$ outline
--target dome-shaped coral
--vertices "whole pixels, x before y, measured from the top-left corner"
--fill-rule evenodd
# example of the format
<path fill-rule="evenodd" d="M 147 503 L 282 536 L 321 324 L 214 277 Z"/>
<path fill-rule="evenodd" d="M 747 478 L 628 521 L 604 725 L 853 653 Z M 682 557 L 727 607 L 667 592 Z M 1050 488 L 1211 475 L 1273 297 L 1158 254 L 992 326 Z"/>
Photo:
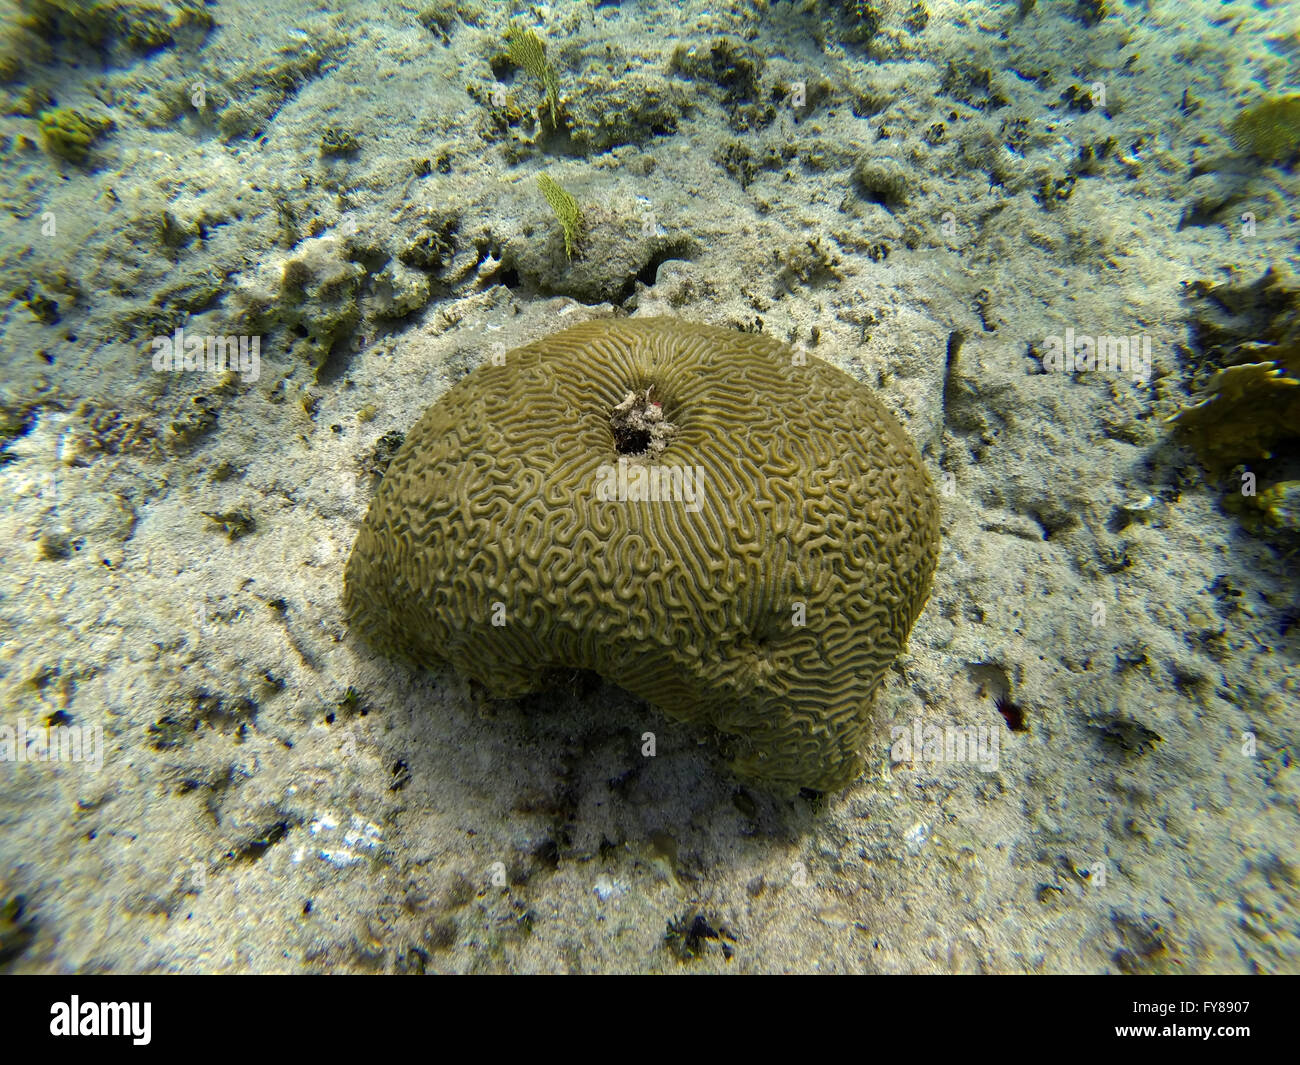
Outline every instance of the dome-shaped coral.
<path fill-rule="evenodd" d="M 669 319 L 591 321 L 517 349 L 458 383 L 419 419 L 390 465 L 361 529 L 347 568 L 344 603 L 351 624 L 373 647 L 423 665 L 445 662 L 501 697 L 537 691 L 557 669 L 591 669 L 681 720 L 710 725 L 733 738 L 733 766 L 740 775 L 782 792 L 843 787 L 859 769 L 871 698 L 925 602 L 938 551 L 938 500 L 913 443 L 869 389 L 821 360 L 805 357 L 767 337 Z"/>

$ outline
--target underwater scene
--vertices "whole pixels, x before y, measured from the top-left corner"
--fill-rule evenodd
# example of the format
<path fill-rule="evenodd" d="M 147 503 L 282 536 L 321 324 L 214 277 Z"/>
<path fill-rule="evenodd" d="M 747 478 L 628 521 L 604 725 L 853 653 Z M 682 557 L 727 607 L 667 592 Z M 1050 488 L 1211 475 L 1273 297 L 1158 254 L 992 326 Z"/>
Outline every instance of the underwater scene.
<path fill-rule="evenodd" d="M 0 0 L 0 973 L 413 973 L 1271 974 L 1300 972 L 1300 215 L 1300 2 L 1202 0 Z"/>

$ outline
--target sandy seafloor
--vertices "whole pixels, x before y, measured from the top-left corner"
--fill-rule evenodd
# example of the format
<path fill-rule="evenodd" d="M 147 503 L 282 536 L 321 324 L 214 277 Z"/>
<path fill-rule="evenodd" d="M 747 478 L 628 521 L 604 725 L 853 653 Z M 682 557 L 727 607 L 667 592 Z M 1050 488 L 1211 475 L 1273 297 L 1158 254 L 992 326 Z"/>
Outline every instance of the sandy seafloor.
<path fill-rule="evenodd" d="M 8 458 L 0 468 L 0 725 L 103 727 L 104 764 L 0 761 L 0 956 L 8 972 L 1296 972 L 1300 967 L 1295 545 L 1247 532 L 1163 420 L 1189 401 L 1192 344 L 1184 282 L 1241 280 L 1297 264 L 1296 172 L 1229 160 L 1228 124 L 1247 101 L 1297 88 L 1297 8 L 1283 3 L 1110 3 L 1097 23 L 1073 2 L 1003 3 L 883 3 L 876 36 L 855 43 L 837 3 L 561 2 L 545 5 L 219 0 L 154 52 L 110 36 L 108 62 L 68 42 L 33 43 L 4 2 L 4 136 L 1 349 Z M 340 606 L 343 566 L 373 490 L 376 446 L 489 356 L 570 323 L 618 313 L 665 314 L 754 329 L 801 344 L 874 388 L 909 429 L 943 493 L 942 555 L 929 602 L 875 706 L 881 740 L 846 793 L 784 802 L 735 784 L 712 745 L 609 684 L 593 682 L 515 703 L 487 703 L 451 672 L 414 672 L 376 655 L 347 632 Z M 258 381 L 153 370 L 149 339 L 159 333 L 246 334 L 254 322 L 264 341 Z M 1042 373 L 1036 350 L 1064 329 L 1151 338 L 1152 375 Z M 998 769 L 945 762 L 890 765 L 888 728 L 917 722 L 998 730 Z M 539 83 L 501 60 L 511 13 L 546 38 L 568 136 L 539 129 Z M 79 166 L 42 151 L 35 113 L 55 104 L 114 120 Z M 571 263 L 536 178 L 545 171 L 575 195 L 589 224 L 583 257 Z M 254 526 L 235 540 L 204 515 L 245 508 Z M 1071 160 L 1115 138 L 1069 186 Z M 1015 731 L 993 700 L 1001 690 L 1024 719 Z M 1228 205 L 1185 225 L 1192 202 Z M 1101 82 L 1105 106 L 1070 104 Z M 654 760 L 638 751 L 645 730 L 660 738 Z M 310 344 L 334 347 L 317 375 Z M 673 922 L 718 936 L 671 936 Z"/>

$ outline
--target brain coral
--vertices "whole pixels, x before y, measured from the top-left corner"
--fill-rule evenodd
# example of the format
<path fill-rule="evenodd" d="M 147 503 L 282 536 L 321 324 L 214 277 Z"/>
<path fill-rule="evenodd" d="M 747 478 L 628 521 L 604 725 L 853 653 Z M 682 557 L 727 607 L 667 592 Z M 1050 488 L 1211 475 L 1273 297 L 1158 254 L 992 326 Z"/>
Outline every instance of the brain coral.
<path fill-rule="evenodd" d="M 869 389 L 823 361 L 803 356 L 767 337 L 665 318 L 590 321 L 527 345 L 462 379 L 422 415 L 393 459 L 364 520 L 346 570 L 344 604 L 351 626 L 375 648 L 422 666 L 446 663 L 502 698 L 538 691 L 560 670 L 590 669 L 680 720 L 720 730 L 737 775 L 782 793 L 843 788 L 860 768 L 872 696 L 924 604 L 938 553 L 938 500 L 913 443 Z"/>

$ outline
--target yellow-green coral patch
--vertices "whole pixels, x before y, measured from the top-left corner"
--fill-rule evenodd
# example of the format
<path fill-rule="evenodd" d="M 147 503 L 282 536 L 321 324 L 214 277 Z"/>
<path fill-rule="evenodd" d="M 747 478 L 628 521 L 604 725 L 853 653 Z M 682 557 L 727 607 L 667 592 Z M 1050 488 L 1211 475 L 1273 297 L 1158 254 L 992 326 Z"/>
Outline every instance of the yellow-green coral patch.
<path fill-rule="evenodd" d="M 1235 148 L 1271 162 L 1285 161 L 1300 153 L 1300 92 L 1266 100 L 1244 110 L 1233 122 L 1228 132 Z"/>
<path fill-rule="evenodd" d="M 42 144 L 51 155 L 79 165 L 86 161 L 92 144 L 99 135 L 112 126 L 111 120 L 95 118 L 66 107 L 41 112 L 39 122 Z"/>
<path fill-rule="evenodd" d="M 1210 380 L 1199 402 L 1180 411 L 1169 420 L 1211 473 L 1220 474 L 1241 463 L 1270 459 L 1278 442 L 1300 435 L 1300 382 L 1286 375 L 1279 364 L 1267 362 L 1232 366 L 1218 372 Z"/>

